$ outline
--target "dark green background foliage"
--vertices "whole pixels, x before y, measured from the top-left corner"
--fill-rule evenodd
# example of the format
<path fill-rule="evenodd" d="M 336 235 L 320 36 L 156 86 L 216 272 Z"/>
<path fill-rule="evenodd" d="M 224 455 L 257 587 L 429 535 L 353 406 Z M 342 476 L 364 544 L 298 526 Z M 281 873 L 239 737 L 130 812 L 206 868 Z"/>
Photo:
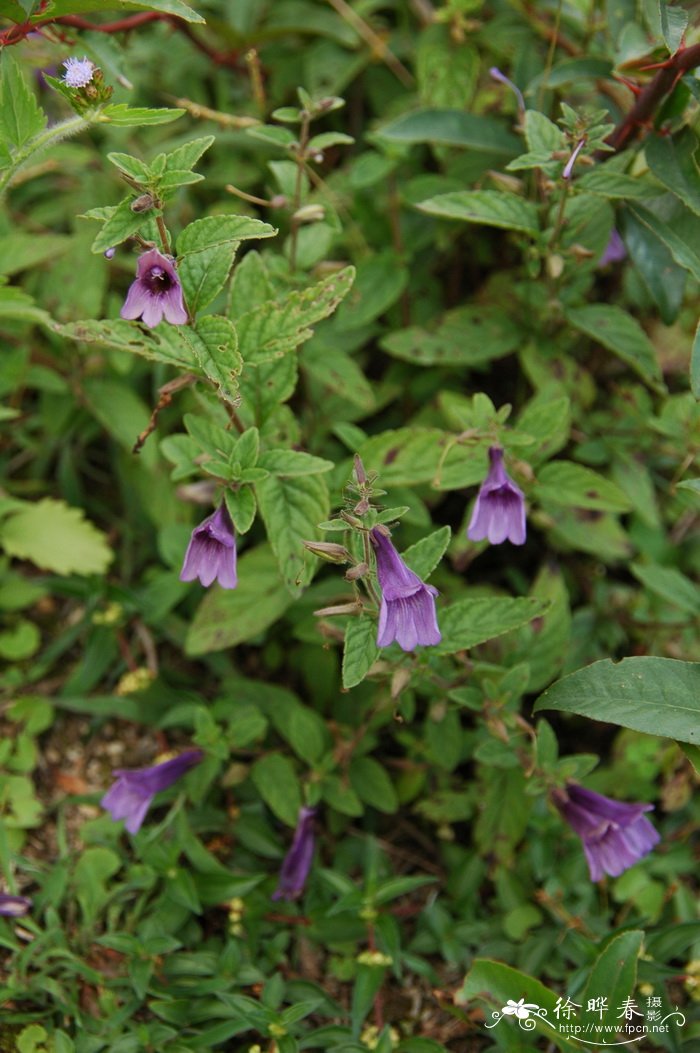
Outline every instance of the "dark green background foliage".
<path fill-rule="evenodd" d="M 3 737 L 0 747 L 2 889 L 33 896 L 28 918 L 0 921 L 0 1048 L 41 1053 L 227 1050 L 425 1052 L 584 1047 L 550 1028 L 528 1033 L 509 1020 L 488 1032 L 483 1023 L 510 998 L 552 1006 L 558 996 L 658 997 L 687 1014 L 684 1030 L 645 1039 L 646 1048 L 696 1049 L 700 1031 L 694 984 L 700 952 L 696 830 L 700 699 L 698 492 L 700 343 L 695 335 L 700 277 L 697 38 L 690 5 L 636 0 L 201 0 L 47 0 L 1 0 L 0 455 L 0 641 Z M 437 587 L 442 643 L 410 653 L 376 647 L 376 612 L 337 566 L 320 562 L 301 542 L 321 538 L 360 549 L 343 519 L 356 453 L 384 492 L 378 511 L 410 567 Z M 592 885 L 580 843 L 548 803 L 547 788 L 573 778 L 622 800 L 653 801 L 662 844 L 623 876 Z M 194 324 L 150 330 L 118 316 L 137 261 L 133 236 L 158 241 L 157 219 L 166 225 Z M 133 839 L 97 806 L 115 767 L 136 767 L 195 743 L 207 759 L 159 800 Z M 529 503 L 525 546 L 468 542 L 465 528 L 494 442 Z M 239 588 L 230 592 L 178 580 L 189 533 L 224 492 L 239 538 Z M 294 903 L 270 901 L 302 801 L 318 806 L 316 859 L 303 897 Z M 82 102 L 59 79 L 67 56 L 90 57 L 114 95 Z M 600 263 L 614 228 L 623 236 L 626 260 Z M 496 65 L 524 91 L 526 113 L 508 87 L 488 74 Z M 643 113 L 626 81 L 652 96 Z M 313 613 L 350 602 L 353 614 Z M 146 191 L 152 200 L 144 213 L 130 207 Z M 563 167 L 583 143 L 569 180 Z"/>

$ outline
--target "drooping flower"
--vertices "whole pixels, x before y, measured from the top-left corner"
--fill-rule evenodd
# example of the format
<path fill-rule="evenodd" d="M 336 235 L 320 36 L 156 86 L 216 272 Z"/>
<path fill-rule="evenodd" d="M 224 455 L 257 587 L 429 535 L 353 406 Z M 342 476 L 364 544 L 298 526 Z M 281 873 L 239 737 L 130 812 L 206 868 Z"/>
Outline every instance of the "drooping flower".
<path fill-rule="evenodd" d="M 626 258 L 627 254 L 626 248 L 622 239 L 618 231 L 613 228 L 607 245 L 597 264 L 598 268 L 604 266 L 610 263 L 620 262 Z"/>
<path fill-rule="evenodd" d="M 236 542 L 233 524 L 224 503 L 219 508 L 194 529 L 186 551 L 180 576 L 181 581 L 194 581 L 197 577 L 203 586 L 208 587 L 215 579 L 222 588 L 233 589 L 237 587 L 237 576 L 236 563 L 237 559 Z"/>
<path fill-rule="evenodd" d="M 435 597 L 439 594 L 434 587 L 424 583 L 419 576 L 408 568 L 382 527 L 373 527 L 369 535 L 375 550 L 378 579 L 382 594 L 379 616 L 377 647 L 388 647 L 395 639 L 404 651 L 412 651 L 418 645 L 426 646 L 438 644 L 442 638 L 437 623 Z"/>
<path fill-rule="evenodd" d="M 185 324 L 188 318 L 183 299 L 182 287 L 172 260 L 154 248 L 142 254 L 137 261 L 137 277 L 130 287 L 124 304 L 120 312 L 122 318 L 130 320 L 141 319 L 147 327 L 154 328 L 165 317 L 166 321 L 175 325 Z"/>
<path fill-rule="evenodd" d="M 76 88 L 85 87 L 92 81 L 96 67 L 86 56 L 81 59 L 74 57 L 70 57 L 62 63 L 66 70 L 61 80 L 69 87 Z"/>
<path fill-rule="evenodd" d="M 508 475 L 503 465 L 503 451 L 500 446 L 489 447 L 490 470 L 479 491 L 467 532 L 468 538 L 473 541 L 487 540 L 492 544 L 499 544 L 507 539 L 518 545 L 525 543 L 526 533 L 524 494 Z"/>
<path fill-rule="evenodd" d="M 193 767 L 201 761 L 204 755 L 200 749 L 190 749 L 171 759 L 158 764 L 140 769 L 118 769 L 113 772 L 116 781 L 99 802 L 111 814 L 111 818 L 115 821 L 124 819 L 126 828 L 131 834 L 135 834 L 141 827 L 155 794 L 167 788 Z"/>
<path fill-rule="evenodd" d="M 621 803 L 585 788 L 575 783 L 569 783 L 565 790 L 554 790 L 553 795 L 554 803 L 567 822 L 582 841 L 592 881 L 599 881 L 606 873 L 615 878 L 650 852 L 660 840 L 660 836 L 644 813 L 653 809 L 653 805 L 645 803 Z"/>
<path fill-rule="evenodd" d="M 509 79 L 501 70 L 494 66 L 489 69 L 489 73 L 492 78 L 508 87 L 512 90 L 516 97 L 520 113 L 524 114 L 526 107 L 524 98 L 522 93 L 512 80 Z"/>
<path fill-rule="evenodd" d="M 32 904 L 32 900 L 27 897 L 0 893 L 0 915 L 8 917 L 20 917 L 26 915 L 31 908 Z"/>
<path fill-rule="evenodd" d="M 304 806 L 300 810 L 292 843 L 282 863 L 277 888 L 272 896 L 273 900 L 285 899 L 294 900 L 302 894 L 312 864 L 315 842 L 313 825 L 316 809 Z"/>

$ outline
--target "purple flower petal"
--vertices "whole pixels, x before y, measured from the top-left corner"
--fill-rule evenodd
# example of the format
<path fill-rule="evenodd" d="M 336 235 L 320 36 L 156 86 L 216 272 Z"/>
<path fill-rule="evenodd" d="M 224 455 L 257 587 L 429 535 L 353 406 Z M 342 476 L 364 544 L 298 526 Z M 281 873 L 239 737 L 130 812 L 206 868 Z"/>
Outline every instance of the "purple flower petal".
<path fill-rule="evenodd" d="M 573 783 L 569 783 L 564 791 L 555 791 L 553 799 L 556 806 L 574 831 L 581 838 L 589 868 L 591 880 L 598 881 L 606 874 L 617 877 L 649 852 L 660 841 L 660 836 L 644 813 L 653 809 L 653 805 L 644 803 L 633 804 L 618 802 Z"/>
<path fill-rule="evenodd" d="M 489 448 L 490 470 L 479 491 L 467 532 L 469 539 L 473 541 L 480 541 L 486 539 L 492 544 L 499 544 L 506 540 L 517 545 L 524 544 L 526 537 L 525 503 L 523 493 L 509 477 L 503 465 L 503 450 L 496 446 Z"/>
<path fill-rule="evenodd" d="M 161 322 L 164 316 L 169 323 L 177 325 L 185 324 L 188 318 L 183 299 L 182 287 L 172 260 L 154 248 L 140 255 L 137 264 L 137 277 L 130 287 L 124 304 L 120 312 L 121 317 L 130 320 L 141 318 L 146 326 L 153 328 Z"/>
<path fill-rule="evenodd" d="M 290 900 L 298 898 L 302 893 L 312 864 L 315 844 L 313 823 L 316 812 L 315 808 L 301 807 L 292 843 L 284 859 L 280 872 L 278 886 L 272 896 L 273 900 L 285 899 Z"/>
<path fill-rule="evenodd" d="M 27 897 L 0 893 L 0 916 L 13 917 L 20 917 L 26 915 L 31 908 L 32 904 L 32 900 Z"/>
<path fill-rule="evenodd" d="M 222 503 L 219 508 L 194 529 L 186 551 L 180 576 L 181 581 L 191 581 L 198 578 L 201 584 L 208 588 L 216 579 L 222 588 L 232 589 L 237 587 L 237 559 L 235 535 L 233 525 L 225 505 Z"/>
<path fill-rule="evenodd" d="M 190 749 L 169 760 L 156 765 L 140 769 L 118 769 L 114 771 L 115 782 L 102 798 L 100 803 L 110 814 L 114 821 L 125 820 L 126 829 L 133 834 L 138 831 L 144 820 L 155 794 L 168 787 L 203 759 L 204 754 L 200 749 Z"/>
<path fill-rule="evenodd" d="M 381 528 L 375 527 L 370 532 L 370 537 L 376 551 L 377 575 L 382 594 L 378 623 L 377 646 L 387 647 L 395 640 L 404 651 L 412 651 L 418 646 L 431 646 L 440 642 L 441 636 L 437 623 L 434 597 L 438 594 L 435 588 L 422 582 L 418 575 L 408 568 L 390 540 Z"/>

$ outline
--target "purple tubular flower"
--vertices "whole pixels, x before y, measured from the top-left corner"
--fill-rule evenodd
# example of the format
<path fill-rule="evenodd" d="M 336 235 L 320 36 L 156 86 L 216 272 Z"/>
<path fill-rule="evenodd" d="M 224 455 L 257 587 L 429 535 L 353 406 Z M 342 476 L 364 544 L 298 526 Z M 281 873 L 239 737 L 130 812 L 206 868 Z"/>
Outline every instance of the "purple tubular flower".
<path fill-rule="evenodd" d="M 184 559 L 180 577 L 181 581 L 194 581 L 197 577 L 203 586 L 209 587 L 215 579 L 222 588 L 233 589 L 237 587 L 237 576 L 236 563 L 237 559 L 236 542 L 233 524 L 224 503 L 193 530 Z"/>
<path fill-rule="evenodd" d="M 315 843 L 313 823 L 316 812 L 314 808 L 302 807 L 299 812 L 297 824 L 291 846 L 282 863 L 277 888 L 271 898 L 275 900 L 293 900 L 301 896 L 312 864 Z"/>
<path fill-rule="evenodd" d="M 597 264 L 600 268 L 610 263 L 620 262 L 626 258 L 627 254 L 626 248 L 622 239 L 618 231 L 613 228 L 607 245 Z"/>
<path fill-rule="evenodd" d="M 32 904 L 32 900 L 28 897 L 5 894 L 0 894 L 0 915 L 8 917 L 20 917 L 26 915 L 31 908 Z"/>
<path fill-rule="evenodd" d="M 645 803 L 620 803 L 574 783 L 569 783 L 564 791 L 558 790 L 554 792 L 554 803 L 567 822 L 582 841 L 592 881 L 598 881 L 606 874 L 617 877 L 651 851 L 661 837 L 643 813 L 653 809 L 653 805 Z"/>
<path fill-rule="evenodd" d="M 70 57 L 62 63 L 66 70 L 61 80 L 69 87 L 76 88 L 85 87 L 92 81 L 95 69 L 94 64 L 86 57 L 79 59 L 76 57 Z"/>
<path fill-rule="evenodd" d="M 378 628 L 377 647 L 388 647 L 395 639 L 404 651 L 413 651 L 418 645 L 427 646 L 438 644 L 442 638 L 437 623 L 435 601 L 438 592 L 434 587 L 426 584 L 414 572 L 409 569 L 382 528 L 374 527 L 370 532 L 370 537 L 375 549 L 378 578 L 382 593 Z"/>
<path fill-rule="evenodd" d="M 509 477 L 503 465 L 503 449 L 497 446 L 489 447 L 490 470 L 479 491 L 467 532 L 468 538 L 473 541 L 480 541 L 486 539 L 492 544 L 499 544 L 508 539 L 512 544 L 520 545 L 525 542 L 526 534 L 525 506 L 523 492 Z"/>
<path fill-rule="evenodd" d="M 572 175 L 575 162 L 581 150 L 585 144 L 585 139 L 580 139 L 577 143 L 571 155 L 566 164 L 562 173 L 562 177 L 566 180 L 570 179 Z"/>
<path fill-rule="evenodd" d="M 141 318 L 146 326 L 153 328 L 160 323 L 164 316 L 169 323 L 176 325 L 186 324 L 188 318 L 183 299 L 182 287 L 172 260 L 154 248 L 144 253 L 139 257 L 137 265 L 137 277 L 130 287 L 124 304 L 120 312 L 122 318 L 132 320 Z"/>
<path fill-rule="evenodd" d="M 492 78 L 510 88 L 516 96 L 519 110 L 524 114 L 526 107 L 524 98 L 519 88 L 495 66 L 489 69 L 489 73 Z"/>
<path fill-rule="evenodd" d="M 111 814 L 111 818 L 116 821 L 124 819 L 126 828 L 131 834 L 135 834 L 141 827 L 155 794 L 167 788 L 193 767 L 201 761 L 204 755 L 200 749 L 190 749 L 167 761 L 140 769 L 118 769 L 113 772 L 116 781 L 99 802 Z"/>

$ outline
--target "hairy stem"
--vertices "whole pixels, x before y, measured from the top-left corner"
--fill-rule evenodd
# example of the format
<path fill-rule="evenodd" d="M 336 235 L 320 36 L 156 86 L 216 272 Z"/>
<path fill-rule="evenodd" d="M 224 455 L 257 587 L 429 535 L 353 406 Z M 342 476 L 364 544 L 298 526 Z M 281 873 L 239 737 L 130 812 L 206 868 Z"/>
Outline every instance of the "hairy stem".
<path fill-rule="evenodd" d="M 10 185 L 18 171 L 33 157 L 42 150 L 69 136 L 76 134 L 88 127 L 91 122 L 86 117 L 76 115 L 52 126 L 35 136 L 26 143 L 16 152 L 8 168 L 0 174 L 0 198 Z"/>

